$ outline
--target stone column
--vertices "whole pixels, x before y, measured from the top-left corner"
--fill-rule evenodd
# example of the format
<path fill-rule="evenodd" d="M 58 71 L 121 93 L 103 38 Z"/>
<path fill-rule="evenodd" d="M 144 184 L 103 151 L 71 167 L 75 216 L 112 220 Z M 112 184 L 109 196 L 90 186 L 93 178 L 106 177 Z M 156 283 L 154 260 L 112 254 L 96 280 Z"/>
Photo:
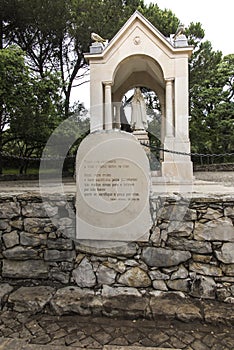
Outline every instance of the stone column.
<path fill-rule="evenodd" d="M 105 130 L 111 130 L 113 127 L 112 110 L 112 101 L 111 88 L 112 82 L 110 81 L 106 82 L 104 82 L 105 88 L 105 97 L 104 95 L 105 101 Z"/>
<path fill-rule="evenodd" d="M 173 112 L 174 108 L 173 107 L 173 79 L 167 79 L 166 82 L 166 135 L 164 136 L 169 137 L 173 137 L 174 135 L 174 131 Z"/>
<path fill-rule="evenodd" d="M 115 102 L 114 105 L 114 117 L 115 115 L 114 122 L 115 125 L 113 126 L 117 129 L 120 129 L 121 125 L 120 115 L 120 111 L 121 103 L 117 102 Z"/>
<path fill-rule="evenodd" d="M 165 114 L 165 103 L 161 103 L 161 122 L 160 139 L 160 146 L 163 147 L 164 147 L 165 133 L 165 119 L 166 121 Z M 164 158 L 164 152 L 162 151 L 160 151 L 160 160 L 161 162 Z"/>

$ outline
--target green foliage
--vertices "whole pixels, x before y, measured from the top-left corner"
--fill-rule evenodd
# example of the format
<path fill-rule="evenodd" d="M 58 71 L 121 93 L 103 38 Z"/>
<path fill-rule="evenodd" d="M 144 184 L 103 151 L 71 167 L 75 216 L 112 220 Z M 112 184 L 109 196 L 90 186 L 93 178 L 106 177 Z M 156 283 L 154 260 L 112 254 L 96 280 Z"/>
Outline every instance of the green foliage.
<path fill-rule="evenodd" d="M 200 45 L 199 50 L 195 51 L 194 58 L 191 65 L 190 90 L 190 105 L 191 111 L 190 132 L 192 147 L 192 151 L 203 153 L 232 153 L 234 149 L 234 107 L 233 103 L 234 89 L 234 55 L 230 55 L 223 58 L 220 51 L 214 52 L 210 42 L 205 42 Z M 219 160 L 222 161 L 228 161 L 227 157 Z"/>
<path fill-rule="evenodd" d="M 60 79 L 55 74 L 49 73 L 42 78 L 34 74 L 25 64 L 23 51 L 17 47 L 10 47 L 5 49 L 0 50 L 0 112 L 0 126 L 1 146 L 6 150 L 10 149 L 12 153 L 21 156 L 30 156 L 34 153 L 40 154 L 47 139 L 61 119 L 61 103 L 58 91 L 60 84 Z"/>

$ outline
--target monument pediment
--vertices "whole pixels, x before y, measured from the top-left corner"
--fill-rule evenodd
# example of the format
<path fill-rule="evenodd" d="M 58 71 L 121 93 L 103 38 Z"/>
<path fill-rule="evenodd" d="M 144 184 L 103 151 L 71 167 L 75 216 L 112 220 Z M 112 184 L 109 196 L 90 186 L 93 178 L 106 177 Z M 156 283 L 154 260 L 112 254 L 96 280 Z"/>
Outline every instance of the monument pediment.
<path fill-rule="evenodd" d="M 132 54 L 141 54 L 145 52 L 152 53 L 152 58 L 161 54 L 166 55 L 171 59 L 174 55 L 178 55 L 186 53 L 187 56 L 192 53 L 193 47 L 187 45 L 183 47 L 174 47 L 168 38 L 167 38 L 143 16 L 140 12 L 136 11 L 111 40 L 101 53 L 89 53 L 85 54 L 86 59 L 108 61 L 114 54 L 122 57 L 122 53 L 125 53 L 126 57 L 129 56 L 129 51 Z"/>

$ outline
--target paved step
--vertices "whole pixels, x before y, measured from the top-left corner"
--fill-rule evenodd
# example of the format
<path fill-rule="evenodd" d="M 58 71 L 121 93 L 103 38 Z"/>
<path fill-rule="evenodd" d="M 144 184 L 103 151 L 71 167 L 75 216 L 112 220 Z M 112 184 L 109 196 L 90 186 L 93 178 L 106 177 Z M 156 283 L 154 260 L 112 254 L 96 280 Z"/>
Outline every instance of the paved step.
<path fill-rule="evenodd" d="M 49 344 L 49 345 L 30 344 L 24 340 L 7 338 L 0 338 L 0 350 L 72 350 L 84 350 L 84 348 L 76 348 L 68 346 L 60 346 L 56 345 L 54 346 Z M 93 349 L 91 350 L 95 350 L 97 349 Z"/>
<path fill-rule="evenodd" d="M 0 338 L 0 350 L 54 350 L 84 350 L 84 348 L 75 348 L 70 346 L 46 345 L 30 344 L 23 340 L 17 339 L 4 338 Z M 162 348 L 150 347 L 128 346 L 104 345 L 103 350 L 180 350 L 182 349 Z M 96 349 L 92 348 L 92 350 L 96 350 Z M 101 350 L 100 348 L 97 350 Z"/>

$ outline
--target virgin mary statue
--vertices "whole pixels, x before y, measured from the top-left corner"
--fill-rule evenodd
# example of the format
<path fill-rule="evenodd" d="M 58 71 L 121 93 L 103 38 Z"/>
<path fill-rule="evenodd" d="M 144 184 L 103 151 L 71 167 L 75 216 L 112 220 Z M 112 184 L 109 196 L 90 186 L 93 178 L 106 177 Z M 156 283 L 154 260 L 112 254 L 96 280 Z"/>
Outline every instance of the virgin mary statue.
<path fill-rule="evenodd" d="M 133 130 L 145 130 L 147 126 L 146 106 L 144 98 L 141 92 L 140 88 L 136 87 L 134 93 L 131 103 L 131 110 L 132 108 L 131 115 L 131 126 Z"/>

